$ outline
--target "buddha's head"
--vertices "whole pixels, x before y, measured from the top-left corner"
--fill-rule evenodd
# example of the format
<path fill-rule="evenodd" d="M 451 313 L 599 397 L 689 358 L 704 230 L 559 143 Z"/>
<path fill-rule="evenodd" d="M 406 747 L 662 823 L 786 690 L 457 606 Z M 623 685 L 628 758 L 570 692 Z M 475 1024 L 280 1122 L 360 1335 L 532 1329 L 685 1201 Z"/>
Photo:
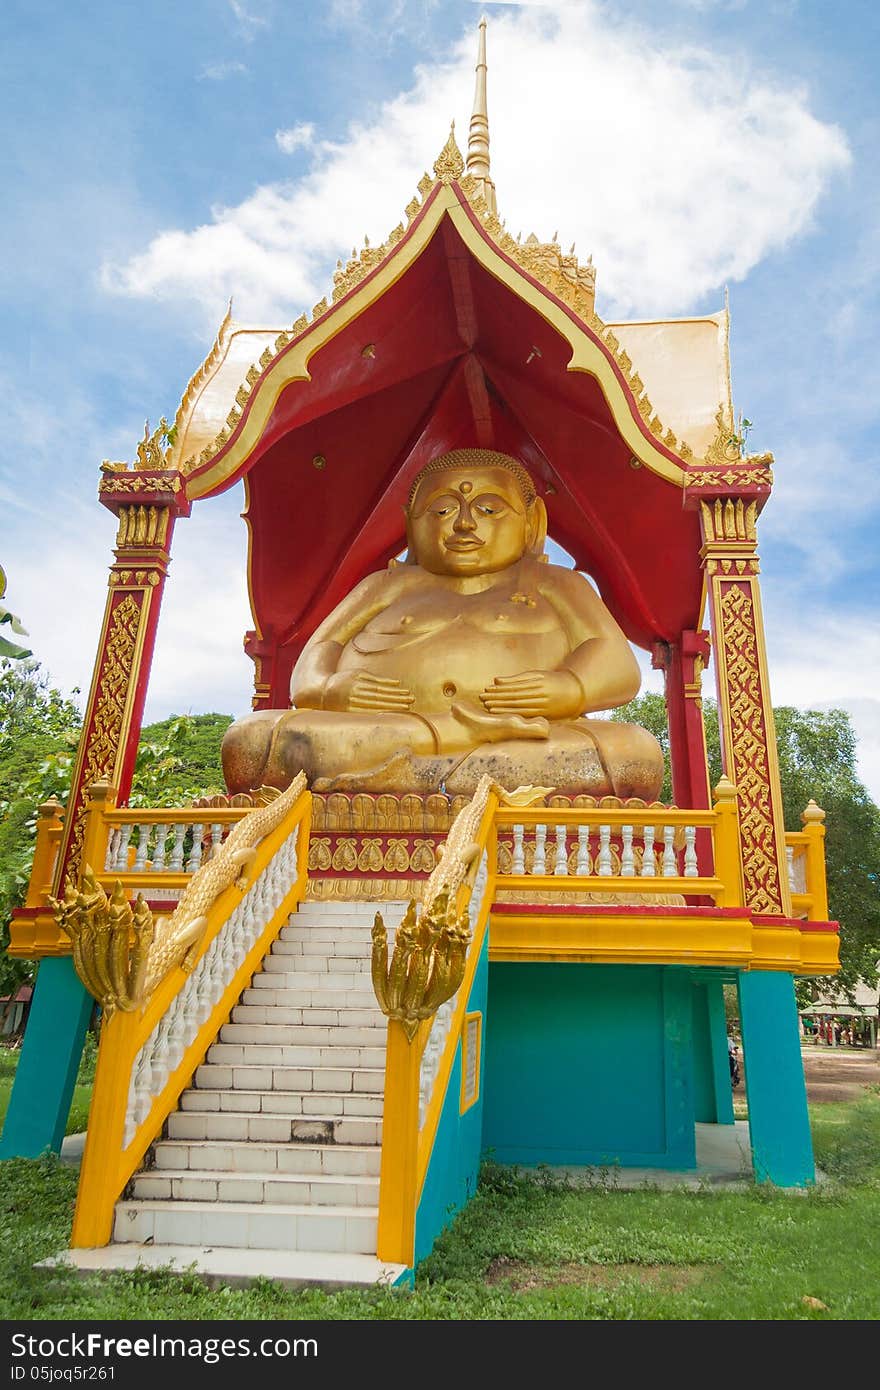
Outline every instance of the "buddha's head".
<path fill-rule="evenodd" d="M 409 559 L 434 574 L 462 576 L 500 571 L 517 562 L 527 552 L 540 556 L 546 536 L 546 510 L 526 470 L 509 455 L 481 449 L 459 449 L 436 458 L 415 477 L 406 510 Z"/>

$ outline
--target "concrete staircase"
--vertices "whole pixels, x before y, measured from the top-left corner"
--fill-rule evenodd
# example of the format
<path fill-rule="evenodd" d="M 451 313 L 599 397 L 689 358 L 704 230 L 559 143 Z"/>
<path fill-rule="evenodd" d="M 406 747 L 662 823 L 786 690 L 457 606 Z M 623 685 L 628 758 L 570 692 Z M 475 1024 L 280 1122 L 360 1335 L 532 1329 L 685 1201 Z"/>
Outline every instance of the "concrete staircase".
<path fill-rule="evenodd" d="M 90 1269 L 150 1264 L 193 1265 L 208 1279 L 246 1281 L 259 1273 L 291 1286 L 314 1283 L 328 1287 L 393 1282 L 404 1269 L 377 1261 L 376 1248 L 385 1057 L 386 1021 L 375 1000 L 370 977 L 371 928 L 377 904 L 305 903 L 289 920 L 220 1034 L 152 1149 L 150 1166 L 135 1174 L 116 1209 L 112 1245 L 104 1251 L 68 1252 L 81 1267 L 93 1255 Z M 381 905 L 389 934 L 400 923 L 404 903 Z"/>

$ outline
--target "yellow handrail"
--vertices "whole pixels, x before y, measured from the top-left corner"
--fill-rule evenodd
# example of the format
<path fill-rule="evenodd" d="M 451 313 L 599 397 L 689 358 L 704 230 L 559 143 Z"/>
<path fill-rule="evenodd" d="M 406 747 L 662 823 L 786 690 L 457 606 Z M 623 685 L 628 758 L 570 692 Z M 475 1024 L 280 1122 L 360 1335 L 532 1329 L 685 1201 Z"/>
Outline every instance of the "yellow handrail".
<path fill-rule="evenodd" d="M 786 846 L 794 851 L 794 861 L 803 860 L 805 892 L 796 894 L 792 883 L 792 908 L 795 915 L 811 921 L 828 921 L 828 909 L 826 867 L 824 843 L 825 833 L 825 812 L 811 799 L 801 816 L 803 830 L 796 832 L 787 832 L 785 836 Z"/>
<path fill-rule="evenodd" d="M 456 893 L 456 915 L 467 912 L 479 866 L 485 852 L 489 854 L 488 873 L 478 915 L 469 944 L 464 976 L 456 996 L 454 1009 L 424 1122 L 420 1127 L 420 1075 L 423 1056 L 435 1018 L 424 1021 L 410 1042 L 400 1021 L 388 1019 L 377 1251 L 379 1259 L 412 1265 L 414 1257 L 416 1212 L 454 1062 L 468 1000 L 486 933 L 494 890 L 495 865 L 493 824 L 499 795 L 490 790 L 478 830 L 472 843 L 472 868 Z"/>
<path fill-rule="evenodd" d="M 302 899 L 306 890 L 311 793 L 303 792 L 282 822 L 258 844 L 244 890 L 234 886 L 223 890 L 213 904 L 191 973 L 179 967 L 169 972 L 141 1013 L 117 1012 L 103 1025 L 71 1241 L 74 1248 L 106 1245 L 111 1237 L 114 1205 L 191 1078 L 294 906 Z M 199 966 L 234 911 L 296 830 L 296 878 L 221 991 L 209 1014 L 199 1026 L 177 1066 L 169 1074 L 132 1136 L 126 1140 L 125 1128 L 133 1070 L 137 1057 Z M 93 814 L 92 821 L 102 820 L 103 830 L 92 824 L 92 842 L 96 849 L 103 833 L 105 848 L 107 827 L 105 817 Z"/>

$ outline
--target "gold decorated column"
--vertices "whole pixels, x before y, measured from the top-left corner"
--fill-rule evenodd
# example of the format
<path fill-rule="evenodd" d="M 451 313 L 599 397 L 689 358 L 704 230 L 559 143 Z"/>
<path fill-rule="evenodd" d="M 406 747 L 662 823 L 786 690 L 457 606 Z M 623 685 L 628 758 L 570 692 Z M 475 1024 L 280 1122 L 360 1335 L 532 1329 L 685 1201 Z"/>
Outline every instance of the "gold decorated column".
<path fill-rule="evenodd" d="M 123 803 L 130 787 L 136 756 L 161 599 L 169 562 L 172 532 L 176 518 L 189 512 L 183 477 L 176 471 L 159 468 L 128 470 L 125 465 L 103 465 L 99 500 L 115 514 L 119 523 L 111 567 L 103 623 L 52 889 L 59 896 L 67 878 L 80 872 L 87 800 L 90 787 L 97 782 L 110 783 Z"/>
<path fill-rule="evenodd" d="M 791 907 L 785 855 L 784 825 L 774 723 L 769 687 L 759 585 L 756 522 L 758 501 L 753 497 L 717 496 L 699 501 L 702 539 L 701 557 L 706 576 L 721 724 L 722 759 L 725 773 L 737 789 L 745 903 L 755 914 L 790 915 Z"/>

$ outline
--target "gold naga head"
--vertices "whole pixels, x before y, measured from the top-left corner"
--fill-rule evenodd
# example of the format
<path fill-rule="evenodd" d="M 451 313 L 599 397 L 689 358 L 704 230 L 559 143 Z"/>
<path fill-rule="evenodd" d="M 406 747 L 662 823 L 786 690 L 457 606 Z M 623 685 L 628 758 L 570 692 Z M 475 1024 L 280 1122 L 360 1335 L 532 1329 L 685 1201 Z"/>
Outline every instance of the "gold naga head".
<path fill-rule="evenodd" d="M 528 553 L 541 557 L 547 532 L 547 512 L 526 469 L 511 456 L 491 450 L 469 448 L 453 450 L 434 459 L 420 471 L 413 483 L 405 511 L 409 551 L 406 562 L 416 563 L 431 573 L 460 576 L 494 572 L 508 568 Z"/>

